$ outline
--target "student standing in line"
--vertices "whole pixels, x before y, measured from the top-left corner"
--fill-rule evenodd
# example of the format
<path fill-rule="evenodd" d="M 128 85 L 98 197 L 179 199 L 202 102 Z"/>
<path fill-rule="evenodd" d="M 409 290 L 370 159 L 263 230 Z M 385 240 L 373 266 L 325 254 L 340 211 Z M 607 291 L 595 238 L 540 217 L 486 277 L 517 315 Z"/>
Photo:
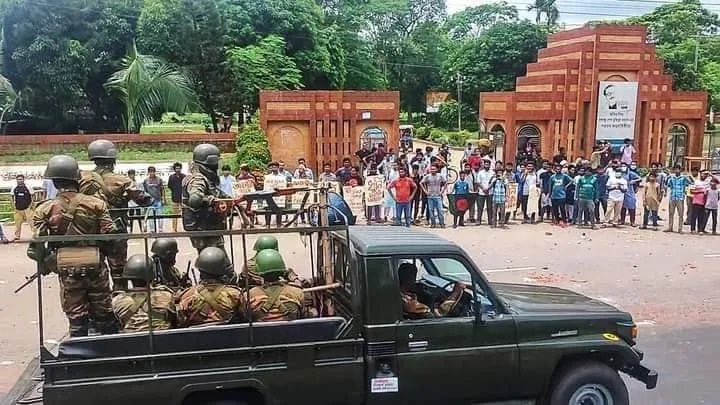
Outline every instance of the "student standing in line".
<path fill-rule="evenodd" d="M 566 193 L 566 189 L 573 180 L 566 174 L 562 173 L 562 166 L 556 163 L 554 173 L 550 178 L 550 196 L 553 212 L 554 223 L 564 227 L 567 223 L 567 219 L 565 209 Z"/>
<path fill-rule="evenodd" d="M 707 225 L 708 219 L 712 218 L 712 234 L 715 235 L 717 234 L 717 215 L 718 207 L 720 200 L 720 191 L 718 188 L 718 179 L 712 179 L 711 182 L 710 189 L 708 189 L 706 193 L 705 206 L 706 211 L 705 216 L 705 222 L 703 225 L 703 232 L 704 234 Z"/>
<path fill-rule="evenodd" d="M 453 188 L 453 194 L 457 195 L 468 194 L 470 193 L 470 187 L 469 183 L 466 179 L 467 176 L 466 171 L 460 171 L 459 175 L 459 179 L 454 183 Z M 462 214 L 454 214 L 453 223 L 453 228 L 457 228 L 457 226 L 464 226 L 464 220 L 465 212 L 462 212 Z"/>
<path fill-rule="evenodd" d="M 431 227 L 435 228 L 439 222 L 441 228 L 445 228 L 444 215 L 442 209 L 442 193 L 445 188 L 446 182 L 444 178 L 438 174 L 437 164 L 430 167 L 430 173 L 423 178 L 420 184 L 421 187 L 427 196 L 428 200 L 429 211 Z"/>
<path fill-rule="evenodd" d="M 627 181 L 624 177 L 622 171 L 614 171 L 613 177 L 609 177 L 606 187 L 608 191 L 608 208 L 606 212 L 606 222 L 613 227 L 618 226 L 619 222 L 620 214 L 625 196 L 628 186 Z"/>
<path fill-rule="evenodd" d="M 648 179 L 643 189 L 643 223 L 641 229 L 647 229 L 649 219 L 652 218 L 654 230 L 657 230 L 658 224 L 658 212 L 661 192 L 659 183 L 657 181 L 657 175 L 652 172 L 648 174 Z"/>
<path fill-rule="evenodd" d="M 496 169 L 496 174 L 491 184 L 492 200 L 493 205 L 491 210 L 494 214 L 494 222 L 493 226 L 496 228 L 505 228 L 507 219 L 505 214 L 507 193 L 508 189 L 508 183 L 506 178 L 503 174 L 503 169 L 501 167 Z"/>
<path fill-rule="evenodd" d="M 668 213 L 669 211 L 668 226 L 663 232 L 673 232 L 674 215 L 677 210 L 678 216 L 678 233 L 683 233 L 683 226 L 684 206 L 686 195 L 685 189 L 691 185 L 692 181 L 681 173 L 682 168 L 680 165 L 676 165 L 671 176 L 668 177 L 666 183 L 669 195 L 669 200 Z"/>

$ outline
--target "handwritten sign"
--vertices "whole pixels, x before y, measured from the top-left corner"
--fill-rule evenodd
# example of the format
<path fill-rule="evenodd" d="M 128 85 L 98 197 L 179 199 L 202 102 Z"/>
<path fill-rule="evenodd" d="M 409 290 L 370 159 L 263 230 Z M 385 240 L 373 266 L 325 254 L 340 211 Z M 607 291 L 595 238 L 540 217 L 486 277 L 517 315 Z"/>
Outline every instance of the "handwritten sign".
<path fill-rule="evenodd" d="M 368 207 L 381 205 L 383 203 L 385 192 L 385 180 L 384 176 L 380 175 L 373 175 L 366 178 L 365 193 L 366 204 Z"/>
<path fill-rule="evenodd" d="M 264 178 L 264 191 L 273 191 L 276 189 L 282 189 L 287 188 L 287 180 L 284 176 L 276 175 L 266 175 Z M 287 196 L 280 196 L 278 197 L 274 197 L 273 199 L 278 206 L 279 207 L 286 207 Z"/>
<path fill-rule="evenodd" d="M 363 215 L 364 211 L 364 207 L 363 202 L 364 191 L 362 186 L 358 186 L 354 187 L 350 186 L 343 186 L 343 195 L 345 200 L 350 208 L 352 212 L 355 216 L 359 216 Z"/>
<path fill-rule="evenodd" d="M 256 191 L 255 186 L 253 181 L 248 179 L 239 180 L 233 183 L 233 193 L 235 198 L 238 198 L 243 195 L 249 193 Z M 259 207 L 257 201 L 254 201 L 251 209 L 255 210 Z"/>
<path fill-rule="evenodd" d="M 300 208 L 306 193 L 312 193 L 308 199 L 309 204 L 310 203 L 314 202 L 314 194 L 316 194 L 316 191 L 304 191 L 295 193 L 290 197 L 292 198 L 291 203 L 293 208 Z M 313 187 L 313 182 L 309 179 L 292 179 L 292 187 Z"/>
<path fill-rule="evenodd" d="M 517 203 L 517 197 L 518 183 L 508 183 L 507 188 L 506 202 L 505 206 L 506 212 L 511 212 L 515 210 Z"/>

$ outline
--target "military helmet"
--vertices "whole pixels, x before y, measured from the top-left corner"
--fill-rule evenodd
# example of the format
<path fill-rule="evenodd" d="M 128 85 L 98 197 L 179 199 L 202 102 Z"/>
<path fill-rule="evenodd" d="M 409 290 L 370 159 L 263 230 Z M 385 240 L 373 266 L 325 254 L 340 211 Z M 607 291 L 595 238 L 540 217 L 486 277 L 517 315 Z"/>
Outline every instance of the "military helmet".
<path fill-rule="evenodd" d="M 175 239 L 165 238 L 161 238 L 154 241 L 151 247 L 151 252 L 155 255 L 164 259 L 168 259 L 173 257 L 179 252 L 177 242 Z"/>
<path fill-rule="evenodd" d="M 255 242 L 253 249 L 257 252 L 268 249 L 278 250 L 278 241 L 275 237 L 268 235 L 263 235 L 258 238 Z"/>
<path fill-rule="evenodd" d="M 214 145 L 210 144 L 201 144 L 196 146 L 193 152 L 193 162 L 206 166 L 217 167 L 219 163 L 220 156 L 220 152 L 218 148 Z"/>
<path fill-rule="evenodd" d="M 64 155 L 56 155 L 49 160 L 45 171 L 44 177 L 48 179 L 57 180 L 61 179 L 66 180 L 79 181 L 81 177 L 78 164 L 76 160 L 73 157 Z"/>
<path fill-rule="evenodd" d="M 287 268 L 281 255 L 278 251 L 271 249 L 267 249 L 259 252 L 255 258 L 256 264 L 256 272 L 261 275 L 264 275 L 272 273 L 283 273 L 287 271 Z"/>
<path fill-rule="evenodd" d="M 111 141 L 105 140 L 97 140 L 90 143 L 88 147 L 88 155 L 90 160 L 101 159 L 117 159 L 118 154 L 117 150 L 115 146 Z"/>
<path fill-rule="evenodd" d="M 122 278 L 127 279 L 150 281 L 153 279 L 154 275 L 153 265 L 150 259 L 146 255 L 140 254 L 129 257 L 123 269 Z"/>
<path fill-rule="evenodd" d="M 201 251 L 195 263 L 195 266 L 200 272 L 205 274 L 219 276 L 228 274 L 229 267 L 231 267 L 225 251 L 217 247 L 207 247 Z"/>

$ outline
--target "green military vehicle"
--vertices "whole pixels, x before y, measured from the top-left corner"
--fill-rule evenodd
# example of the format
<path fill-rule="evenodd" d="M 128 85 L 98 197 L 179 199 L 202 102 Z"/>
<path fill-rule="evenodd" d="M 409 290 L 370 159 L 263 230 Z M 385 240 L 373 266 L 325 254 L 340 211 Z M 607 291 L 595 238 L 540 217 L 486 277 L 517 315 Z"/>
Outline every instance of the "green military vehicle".
<path fill-rule="evenodd" d="M 490 283 L 462 248 L 432 233 L 398 228 L 353 226 L 284 231 L 318 235 L 317 244 L 326 247 L 310 257 L 319 273 L 332 273 L 332 283 L 324 292 L 322 317 L 286 322 L 217 325 L 185 329 L 74 338 L 62 341 L 54 354 L 42 347 L 39 365 L 44 373 L 43 401 L 45 405 L 68 404 L 143 404 L 224 405 L 295 404 L 502 403 L 506 401 L 555 405 L 628 405 L 628 392 L 619 372 L 626 374 L 654 389 L 659 375 L 641 364 L 644 354 L 635 347 L 637 328 L 630 315 L 607 304 L 567 290 L 544 286 Z M 418 271 L 414 291 L 419 301 L 432 308 L 447 298 L 458 282 L 465 288 L 453 311 L 442 317 L 407 319 L 401 299 L 398 270 L 402 263 L 412 263 Z M 244 246 L 246 233 L 273 232 L 268 230 L 226 231 L 226 235 L 242 233 Z M 309 250 L 314 250 L 311 236 Z"/>

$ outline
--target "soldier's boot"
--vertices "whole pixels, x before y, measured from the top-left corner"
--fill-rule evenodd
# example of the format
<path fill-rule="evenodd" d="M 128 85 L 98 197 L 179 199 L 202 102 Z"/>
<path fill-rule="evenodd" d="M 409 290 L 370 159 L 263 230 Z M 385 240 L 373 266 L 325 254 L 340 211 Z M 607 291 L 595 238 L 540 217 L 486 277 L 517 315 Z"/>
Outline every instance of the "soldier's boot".
<path fill-rule="evenodd" d="M 79 337 L 88 336 L 89 330 L 89 321 L 88 317 L 84 317 L 80 318 L 74 319 L 69 319 L 69 333 L 70 337 Z"/>
<path fill-rule="evenodd" d="M 111 316 L 106 316 L 108 317 L 94 319 L 94 326 L 96 331 L 102 335 L 118 333 L 119 329 L 118 323 L 115 318 Z"/>

